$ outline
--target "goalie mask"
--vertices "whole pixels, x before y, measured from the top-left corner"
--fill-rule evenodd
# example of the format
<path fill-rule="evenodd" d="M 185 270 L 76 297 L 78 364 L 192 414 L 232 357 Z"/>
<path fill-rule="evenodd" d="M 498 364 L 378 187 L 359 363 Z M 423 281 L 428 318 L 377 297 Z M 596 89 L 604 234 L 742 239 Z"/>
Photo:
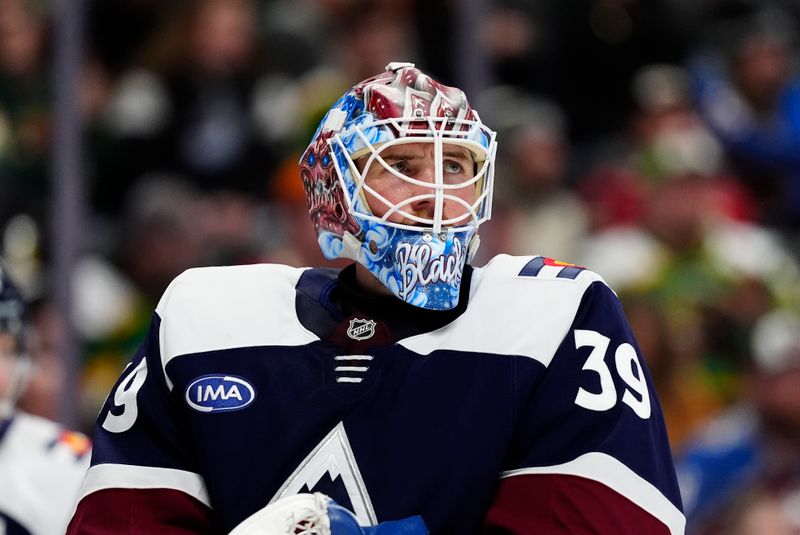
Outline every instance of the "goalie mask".
<path fill-rule="evenodd" d="M 10 416 L 18 398 L 24 390 L 27 384 L 31 368 L 31 363 L 26 350 L 26 325 L 25 320 L 26 306 L 21 294 L 7 273 L 4 266 L 0 263 L 0 423 Z"/>
<path fill-rule="evenodd" d="M 435 310 L 448 310 L 457 306 L 463 269 L 478 248 L 478 226 L 490 218 L 496 142 L 494 132 L 484 126 L 460 89 L 444 86 L 408 63 L 391 63 L 383 73 L 359 83 L 337 101 L 326 114 L 299 163 L 307 204 L 323 254 L 329 259 L 350 258 L 360 263 L 397 297 L 412 305 Z"/>

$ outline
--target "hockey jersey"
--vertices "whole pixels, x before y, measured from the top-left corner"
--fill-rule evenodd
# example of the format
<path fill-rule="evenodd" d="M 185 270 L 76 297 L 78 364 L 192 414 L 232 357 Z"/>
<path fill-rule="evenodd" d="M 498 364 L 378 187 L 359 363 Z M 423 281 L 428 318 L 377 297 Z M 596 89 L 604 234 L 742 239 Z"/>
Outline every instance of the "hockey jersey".
<path fill-rule="evenodd" d="M 425 311 L 398 301 L 361 296 L 348 282 L 348 270 L 298 269 L 276 264 L 192 269 L 179 276 L 168 288 L 155 311 L 148 337 L 115 386 L 99 416 L 92 461 L 69 533 L 94 532 L 225 533 L 266 504 L 298 492 L 321 491 L 352 510 L 364 525 L 421 514 L 432 534 L 509 533 L 683 533 L 684 520 L 665 429 L 653 386 L 616 295 L 592 271 L 542 258 L 500 255 L 484 267 L 465 270 L 460 303 L 453 312 Z"/>
<path fill-rule="evenodd" d="M 0 423 L 0 535 L 60 535 L 64 533 L 70 516 L 74 511 L 82 481 L 89 464 L 90 441 L 82 434 L 68 431 L 52 421 L 17 411 L 12 418 Z"/>

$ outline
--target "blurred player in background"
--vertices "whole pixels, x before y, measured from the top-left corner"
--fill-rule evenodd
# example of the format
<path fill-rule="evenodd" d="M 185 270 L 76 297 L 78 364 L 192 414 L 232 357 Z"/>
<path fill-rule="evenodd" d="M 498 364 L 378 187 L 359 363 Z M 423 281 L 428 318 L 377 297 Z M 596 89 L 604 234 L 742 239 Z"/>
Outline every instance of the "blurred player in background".
<path fill-rule="evenodd" d="M 55 535 L 63 533 L 77 500 L 79 489 L 89 462 L 90 441 L 84 435 L 66 430 L 54 422 L 25 413 L 15 408 L 16 401 L 24 391 L 32 370 L 32 363 L 28 352 L 33 338 L 26 320 L 26 303 L 4 268 L 0 264 L 0 535 Z"/>
<path fill-rule="evenodd" d="M 172 282 L 155 310 L 148 338 L 121 377 L 99 415 L 93 459 L 69 533 L 282 533 L 468 534 L 473 533 L 552 534 L 586 532 L 605 534 L 683 533 L 685 523 L 661 411 L 651 380 L 617 298 L 599 276 L 584 268 L 538 256 L 497 256 L 482 268 L 469 265 L 478 245 L 478 226 L 490 218 L 496 141 L 460 89 L 444 86 L 409 63 L 391 63 L 384 72 L 355 85 L 327 112 L 300 162 L 307 203 L 324 255 L 356 261 L 343 269 L 302 269 L 266 264 L 189 270 Z"/>

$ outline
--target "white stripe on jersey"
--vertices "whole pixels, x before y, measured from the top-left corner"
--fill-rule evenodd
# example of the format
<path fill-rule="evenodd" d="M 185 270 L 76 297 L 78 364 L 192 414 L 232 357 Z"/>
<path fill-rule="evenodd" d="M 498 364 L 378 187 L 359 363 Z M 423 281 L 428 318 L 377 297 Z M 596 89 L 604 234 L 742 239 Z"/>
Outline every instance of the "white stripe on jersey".
<path fill-rule="evenodd" d="M 305 269 L 273 264 L 259 264 L 224 267 L 194 268 L 184 272 L 173 281 L 162 297 L 156 309 L 161 321 L 159 337 L 162 365 L 165 369 L 171 359 L 182 355 L 227 349 L 267 345 L 288 346 L 300 346 L 316 341 L 318 337 L 303 327 L 295 313 L 296 284 Z M 172 390 L 173 384 L 167 376 L 167 385 Z"/>
<path fill-rule="evenodd" d="M 506 355 L 517 355 L 531 357 L 547 367 L 572 324 L 585 291 L 594 281 L 602 281 L 600 276 L 586 269 L 575 279 L 548 277 L 517 276 L 523 267 L 535 257 L 499 255 L 483 268 L 476 268 L 473 273 L 468 308 L 456 321 L 436 331 L 425 333 L 401 340 L 399 344 L 416 353 L 426 355 L 439 349 Z"/>
<path fill-rule="evenodd" d="M 600 483 L 619 493 L 667 525 L 672 535 L 680 535 L 684 534 L 686 521 L 682 512 L 671 502 L 651 483 L 641 477 L 616 458 L 600 452 L 589 452 L 571 461 L 560 465 L 527 468 L 503 472 L 502 478 L 533 474 L 557 474 L 583 477 Z"/>
<path fill-rule="evenodd" d="M 206 506 L 211 507 L 209 498 L 205 483 L 199 474 L 181 470 L 156 467 L 149 467 L 107 463 L 93 466 L 89 469 L 84 480 L 80 495 L 80 500 L 92 493 L 106 489 L 171 489 L 180 491 L 195 498 Z"/>

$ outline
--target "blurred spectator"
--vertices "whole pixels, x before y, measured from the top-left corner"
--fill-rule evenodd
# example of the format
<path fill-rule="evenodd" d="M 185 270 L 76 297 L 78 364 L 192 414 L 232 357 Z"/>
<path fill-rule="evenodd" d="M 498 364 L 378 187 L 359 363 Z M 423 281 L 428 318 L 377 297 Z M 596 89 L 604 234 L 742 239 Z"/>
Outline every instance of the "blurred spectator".
<path fill-rule="evenodd" d="M 330 59 L 344 71 L 347 80 L 360 80 L 365 79 L 384 69 L 385 65 L 392 61 L 412 61 L 416 55 L 415 47 L 416 39 L 409 14 L 410 1 L 406 0 L 386 0 L 379 2 L 364 0 L 358 0 L 351 2 L 342 2 L 339 9 L 332 13 L 336 18 L 337 27 L 330 33 L 330 43 L 333 55 Z"/>
<path fill-rule="evenodd" d="M 3 252 L 20 275 L 20 282 L 32 296 L 39 296 L 48 284 L 44 280 L 49 244 L 51 189 L 51 167 L 53 120 L 53 93 L 49 39 L 51 16 L 48 3 L 35 0 L 5 0 L 0 3 L 0 228 L 3 234 Z M 90 58 L 81 67 L 78 95 L 80 114 L 92 139 L 89 144 L 92 149 L 101 148 L 106 142 L 105 133 L 95 128 L 106 107 L 110 90 L 110 80 L 100 64 Z M 100 162 L 102 151 L 91 150 L 87 171 L 91 172 Z"/>
<path fill-rule="evenodd" d="M 555 92 L 553 96 L 567 111 L 574 143 L 582 149 L 584 144 L 600 142 L 611 132 L 622 128 L 633 106 L 629 88 L 635 72 L 644 65 L 659 62 L 678 63 L 684 59 L 696 18 L 692 17 L 692 2 L 677 2 L 670 0 L 582 0 L 567 2 L 551 0 L 546 9 L 550 30 L 556 39 L 553 49 L 555 71 L 546 73 L 555 79 Z"/>
<path fill-rule="evenodd" d="M 753 329 L 747 387 L 742 401 L 711 422 L 678 456 L 677 466 L 687 519 L 687 533 L 709 535 L 720 533 L 795 533 L 798 526 L 797 510 L 783 510 L 797 502 L 796 494 L 800 488 L 800 315 L 793 311 L 776 309 L 761 317 Z M 748 495 L 757 491 L 755 499 Z"/>
<path fill-rule="evenodd" d="M 771 535 L 797 535 L 800 531 L 800 488 L 796 488 L 790 491 L 783 491 L 777 492 L 766 489 L 757 489 L 734 511 L 726 525 L 727 532 L 736 535 L 759 535 L 767 533 Z"/>
<path fill-rule="evenodd" d="M 759 217 L 761 221 L 787 228 L 796 227 L 800 219 L 800 79 L 796 70 L 797 25 L 790 15 L 769 2 L 740 1 L 731 3 L 716 13 L 709 34 L 713 36 L 709 48 L 696 56 L 690 63 L 697 101 L 705 119 L 738 167 L 740 174 L 759 200 Z"/>
<path fill-rule="evenodd" d="M 199 189 L 213 192 L 225 190 L 259 200 L 266 199 L 269 177 L 275 163 L 270 144 L 263 139 L 256 125 L 255 102 L 264 51 L 260 49 L 255 24 L 257 20 L 256 4 L 249 0 L 201 0 L 187 5 L 181 3 L 171 4 L 161 29 L 153 34 L 143 60 L 144 70 L 131 71 L 122 78 L 107 117 L 110 130 L 121 142 L 116 172 L 100 184 L 94 199 L 97 206 L 112 213 L 118 209 L 132 183 L 144 174 L 152 172 L 170 172 L 187 176 Z"/>
<path fill-rule="evenodd" d="M 0 225 L 4 225 L 10 217 L 20 213 L 31 214 L 41 223 L 46 211 L 48 158 L 50 149 L 51 110 L 47 49 L 47 12 L 41 3 L 30 0 L 4 0 L 0 5 Z"/>
<path fill-rule="evenodd" d="M 714 212 L 731 218 L 748 220 L 753 217 L 752 201 L 747 192 L 734 178 L 727 175 L 721 147 L 708 130 L 693 105 L 689 91 L 688 75 L 681 67 L 665 64 L 653 64 L 640 69 L 633 78 L 631 89 L 636 105 L 628 121 L 628 128 L 622 136 L 612 137 L 595 148 L 597 163 L 576 185 L 592 211 L 592 228 L 599 230 L 616 225 L 640 224 L 655 194 L 663 182 L 690 177 L 702 179 L 707 196 L 714 196 Z"/>
<path fill-rule="evenodd" d="M 558 70 L 555 45 L 558 37 L 556 30 L 548 21 L 548 10 L 553 8 L 549 2 L 523 2 L 516 0 L 491 2 L 489 12 L 482 18 L 479 38 L 492 68 L 492 76 L 502 84 L 512 84 L 534 93 L 548 96 L 544 98 L 557 98 L 557 77 L 551 75 Z"/>
<path fill-rule="evenodd" d="M 483 118 L 488 124 L 492 124 L 503 141 L 499 150 L 493 217 L 485 230 L 493 236 L 486 241 L 492 244 L 493 250 L 480 252 L 481 258 L 489 258 L 500 251 L 516 254 L 539 254 L 568 261 L 575 256 L 574 247 L 588 229 L 588 213 L 583 203 L 567 185 L 568 174 L 569 146 L 564 114 L 554 103 L 528 95 L 516 88 L 500 86 L 489 90 L 482 98 L 482 108 L 490 111 L 490 116 Z"/>

